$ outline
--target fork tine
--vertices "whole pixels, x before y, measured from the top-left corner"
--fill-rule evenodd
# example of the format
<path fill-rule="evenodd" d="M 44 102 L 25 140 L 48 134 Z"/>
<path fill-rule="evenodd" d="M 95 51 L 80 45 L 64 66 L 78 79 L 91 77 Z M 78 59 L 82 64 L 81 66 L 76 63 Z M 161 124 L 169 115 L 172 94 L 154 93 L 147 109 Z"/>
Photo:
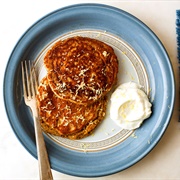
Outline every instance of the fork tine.
<path fill-rule="evenodd" d="M 23 87 L 24 97 L 27 98 L 27 94 L 26 85 L 26 80 L 24 79 L 27 79 L 26 76 L 27 75 L 25 71 L 25 67 L 24 69 L 25 66 L 23 60 L 21 63 L 22 75 L 22 79 Z"/>
<path fill-rule="evenodd" d="M 31 92 L 33 97 L 35 97 L 37 92 L 37 82 L 36 78 L 35 69 L 33 64 L 29 62 L 30 72 L 30 78 Z"/>
<path fill-rule="evenodd" d="M 31 96 L 34 96 L 35 91 L 34 93 L 34 87 L 33 74 L 32 70 L 31 63 L 32 62 L 28 61 L 28 64 L 29 68 L 28 66 L 29 70 L 29 87 L 30 85 L 29 89 L 30 87 L 30 92 Z"/>
<path fill-rule="evenodd" d="M 32 69 L 34 82 L 35 96 L 37 94 L 38 88 L 38 82 L 35 69 L 34 64 L 33 62 Z"/>
<path fill-rule="evenodd" d="M 24 61 L 25 67 L 26 78 L 27 84 L 26 82 L 27 88 L 27 96 L 30 97 L 31 95 L 31 89 L 30 86 L 31 88 L 30 81 L 30 77 L 29 73 L 30 69 L 30 61 L 26 62 L 28 61 Z"/>

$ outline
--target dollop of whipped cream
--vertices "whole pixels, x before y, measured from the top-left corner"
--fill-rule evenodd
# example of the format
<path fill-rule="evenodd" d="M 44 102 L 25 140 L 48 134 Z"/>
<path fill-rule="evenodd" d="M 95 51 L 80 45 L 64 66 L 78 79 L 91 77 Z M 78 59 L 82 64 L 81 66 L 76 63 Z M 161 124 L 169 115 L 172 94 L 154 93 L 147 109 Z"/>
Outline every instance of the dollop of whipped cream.
<path fill-rule="evenodd" d="M 110 118 L 115 121 L 118 125 L 124 129 L 132 130 L 137 128 L 141 125 L 143 121 L 151 115 L 151 108 L 152 104 L 150 103 L 148 98 L 144 91 L 141 88 L 141 86 L 133 82 L 129 82 L 121 85 L 115 90 L 111 96 L 110 101 L 111 99 L 110 114 Z"/>

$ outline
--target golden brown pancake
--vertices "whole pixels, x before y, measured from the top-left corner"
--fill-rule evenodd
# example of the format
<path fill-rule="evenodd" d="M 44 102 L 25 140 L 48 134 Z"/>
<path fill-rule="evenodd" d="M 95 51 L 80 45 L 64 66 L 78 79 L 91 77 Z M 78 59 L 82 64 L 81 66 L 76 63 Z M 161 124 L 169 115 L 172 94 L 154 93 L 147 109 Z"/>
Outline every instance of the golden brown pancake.
<path fill-rule="evenodd" d="M 42 79 L 40 84 L 38 88 L 37 101 L 39 111 L 41 119 L 41 125 L 45 132 L 60 136 L 69 138 L 70 139 L 79 139 L 84 137 L 90 134 L 95 128 L 103 119 L 105 115 L 106 107 L 106 99 L 105 97 L 89 105 L 88 104 L 85 106 L 80 104 L 76 104 L 69 101 L 58 98 L 53 92 L 50 87 L 48 83 L 49 83 L 46 77 Z"/>
<path fill-rule="evenodd" d="M 77 104 L 89 104 L 94 102 L 108 93 L 117 80 L 118 64 L 117 58 L 112 47 L 100 41 L 86 37 L 72 37 L 65 40 L 61 40 L 54 44 L 52 48 L 46 53 L 44 60 L 44 64 L 47 70 L 47 76 L 50 86 L 53 91 L 59 98 L 73 102 Z"/>

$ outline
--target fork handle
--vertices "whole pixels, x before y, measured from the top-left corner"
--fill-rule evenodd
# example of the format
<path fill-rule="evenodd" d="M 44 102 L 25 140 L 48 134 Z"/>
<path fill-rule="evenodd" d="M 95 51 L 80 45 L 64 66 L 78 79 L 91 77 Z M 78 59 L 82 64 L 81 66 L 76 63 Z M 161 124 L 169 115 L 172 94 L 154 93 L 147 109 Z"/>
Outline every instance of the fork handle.
<path fill-rule="evenodd" d="M 42 132 L 41 126 L 39 121 L 39 117 L 34 115 L 33 117 L 34 119 L 35 132 L 36 140 L 37 152 L 38 156 L 39 170 L 40 179 L 43 180 L 53 180 L 53 178 L 50 166 L 47 152 L 45 144 L 44 139 Z M 35 114 L 37 113 L 32 113 Z"/>

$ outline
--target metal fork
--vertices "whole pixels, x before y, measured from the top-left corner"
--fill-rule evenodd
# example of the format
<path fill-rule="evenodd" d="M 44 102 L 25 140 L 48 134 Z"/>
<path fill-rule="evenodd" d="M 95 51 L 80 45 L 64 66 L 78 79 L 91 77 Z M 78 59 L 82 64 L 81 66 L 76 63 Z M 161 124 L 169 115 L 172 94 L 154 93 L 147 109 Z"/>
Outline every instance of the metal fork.
<path fill-rule="evenodd" d="M 30 107 L 31 111 L 32 111 L 35 129 L 35 133 L 37 150 L 38 157 L 39 171 L 40 179 L 43 180 L 52 180 L 53 178 L 50 166 L 47 152 L 43 136 L 41 126 L 39 120 L 39 115 L 37 107 L 36 98 L 38 84 L 37 82 L 37 78 L 35 73 L 35 69 L 31 61 L 22 61 L 21 63 L 22 73 L 22 77 L 24 96 L 24 100 L 26 105 Z"/>

